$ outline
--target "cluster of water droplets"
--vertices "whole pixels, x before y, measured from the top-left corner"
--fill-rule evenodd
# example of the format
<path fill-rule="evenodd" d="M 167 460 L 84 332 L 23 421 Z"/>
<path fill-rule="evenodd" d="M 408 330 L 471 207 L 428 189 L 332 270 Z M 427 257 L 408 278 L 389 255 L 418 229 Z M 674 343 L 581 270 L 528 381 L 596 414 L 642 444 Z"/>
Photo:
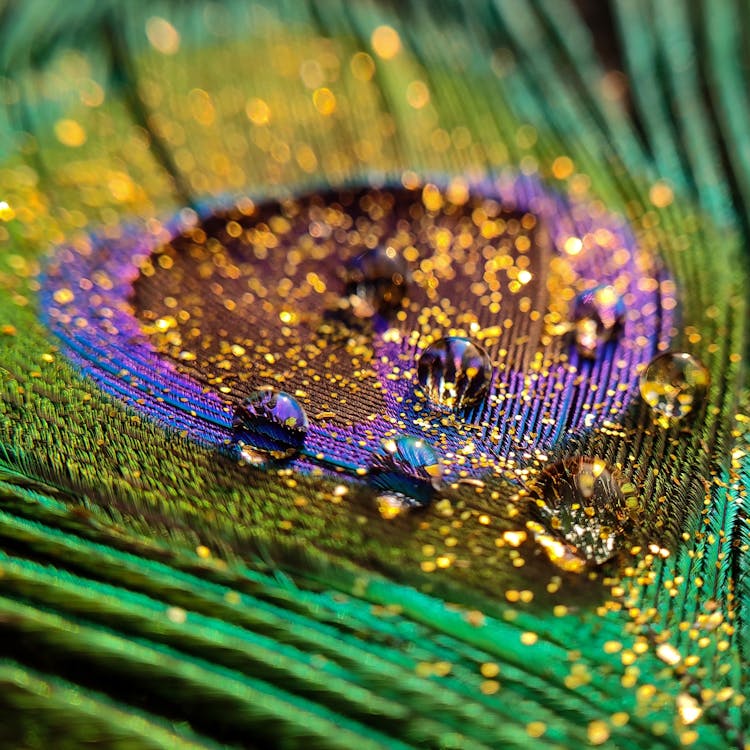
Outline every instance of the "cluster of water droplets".
<path fill-rule="evenodd" d="M 570 570 L 581 570 L 588 564 L 602 564 L 613 557 L 635 504 L 632 487 L 619 481 L 618 473 L 597 457 L 573 457 L 544 468 L 534 485 L 536 523 L 531 525 L 538 543 L 556 564 Z M 436 413 L 461 415 L 481 404 L 488 392 L 493 371 L 489 356 L 480 345 L 461 335 L 439 338 L 424 349 L 418 359 L 415 391 Z M 385 441 L 365 471 L 377 493 L 377 506 L 384 519 L 429 506 L 440 487 L 442 475 L 439 458 L 433 448 L 421 438 L 403 435 Z M 292 459 L 303 450 L 309 422 L 303 408 L 293 396 L 281 390 L 265 389 L 253 393 L 234 409 L 233 441 L 245 461 L 256 465 Z M 658 425 L 668 428 L 684 419 L 702 403 L 709 383 L 708 370 L 687 352 L 670 352 L 657 356 L 641 374 L 640 393 Z M 355 257 L 344 272 L 345 302 L 357 318 L 387 317 L 402 306 L 412 276 L 402 255 L 392 247 L 379 247 Z M 626 306 L 614 286 L 598 285 L 577 295 L 571 309 L 571 328 L 574 345 L 581 357 L 594 360 L 621 335 L 626 323 Z"/>

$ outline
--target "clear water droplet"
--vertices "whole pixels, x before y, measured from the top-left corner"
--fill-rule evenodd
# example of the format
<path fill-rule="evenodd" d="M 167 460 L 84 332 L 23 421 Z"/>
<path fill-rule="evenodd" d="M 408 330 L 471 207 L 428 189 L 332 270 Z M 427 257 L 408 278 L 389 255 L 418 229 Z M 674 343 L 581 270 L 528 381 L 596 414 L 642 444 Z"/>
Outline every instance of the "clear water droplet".
<path fill-rule="evenodd" d="M 624 325 L 626 313 L 624 302 L 613 287 L 608 285 L 599 285 L 580 294 L 575 298 L 573 309 L 574 334 L 576 346 L 580 355 L 587 358 L 595 358 L 599 350 L 618 335 Z"/>
<path fill-rule="evenodd" d="M 656 422 L 666 428 L 687 416 L 704 400 L 710 383 L 710 374 L 706 367 L 691 355 L 684 352 L 668 352 L 655 357 L 641 375 L 640 384 L 640 392 L 643 399 L 651 408 Z"/>
<path fill-rule="evenodd" d="M 240 449 L 242 457 L 250 463 L 257 465 L 265 463 L 270 460 L 281 460 L 290 458 L 301 450 L 308 430 L 308 420 L 302 406 L 287 392 L 270 389 L 255 391 L 235 408 L 233 420 L 233 441 Z"/>
<path fill-rule="evenodd" d="M 467 338 L 456 336 L 449 336 L 436 341 L 426 348 L 419 359 L 417 370 L 418 384 L 418 392 L 429 400 L 437 410 L 445 412 L 458 411 L 476 404 L 486 393 L 492 373 L 492 368 L 487 352 Z"/>
<path fill-rule="evenodd" d="M 345 273 L 346 295 L 354 315 L 361 318 L 368 318 L 377 314 L 386 315 L 399 307 L 405 297 L 410 279 L 409 267 L 405 259 L 395 248 L 388 246 L 381 246 L 365 252 L 353 259 Z"/>
<path fill-rule="evenodd" d="M 437 455 L 430 445 L 423 440 L 412 436 L 401 436 L 396 438 L 384 440 L 382 451 L 374 456 L 369 471 L 371 482 L 380 492 L 376 503 L 384 518 L 391 518 L 404 512 L 425 507 L 431 503 L 435 492 L 440 487 L 442 479 L 442 471 Z"/>
<path fill-rule="evenodd" d="M 637 504 L 632 485 L 620 483 L 617 471 L 612 469 L 601 459 L 589 457 L 573 457 L 546 468 L 533 483 L 536 514 L 543 528 L 537 535 L 537 539 L 551 560 L 566 570 L 575 570 L 574 560 L 579 557 L 581 570 L 586 563 L 601 564 L 612 558 L 617 552 L 618 542 L 630 523 L 630 514 Z M 554 543 L 560 539 L 564 544 Z"/>

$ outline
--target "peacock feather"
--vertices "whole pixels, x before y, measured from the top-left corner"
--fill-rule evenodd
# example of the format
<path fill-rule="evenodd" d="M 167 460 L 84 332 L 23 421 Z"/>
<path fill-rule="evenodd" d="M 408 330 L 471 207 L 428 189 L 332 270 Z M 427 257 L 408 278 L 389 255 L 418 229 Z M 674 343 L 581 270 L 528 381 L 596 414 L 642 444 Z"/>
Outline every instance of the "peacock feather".
<path fill-rule="evenodd" d="M 750 484 L 750 396 L 741 379 L 747 347 L 747 244 L 750 239 L 750 151 L 745 51 L 749 15 L 740 3 L 675 0 L 614 0 L 606 5 L 560 0 L 183 2 L 13 0 L 0 5 L 0 732 L 3 747 L 207 748 L 226 747 L 408 748 L 747 748 L 750 569 L 747 495 Z"/>

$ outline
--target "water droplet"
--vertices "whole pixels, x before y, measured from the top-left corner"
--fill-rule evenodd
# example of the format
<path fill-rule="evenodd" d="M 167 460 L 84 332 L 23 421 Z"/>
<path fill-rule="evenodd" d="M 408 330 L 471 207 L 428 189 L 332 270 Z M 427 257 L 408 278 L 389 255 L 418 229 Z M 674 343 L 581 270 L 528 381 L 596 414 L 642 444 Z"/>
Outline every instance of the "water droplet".
<path fill-rule="evenodd" d="M 233 441 L 240 449 L 243 458 L 250 463 L 257 465 L 272 460 L 282 460 L 292 457 L 302 448 L 308 428 L 308 419 L 301 405 L 288 393 L 271 389 L 256 391 L 235 408 L 233 423 Z"/>
<path fill-rule="evenodd" d="M 489 357 L 483 349 L 467 338 L 456 336 L 449 336 L 438 340 L 426 348 L 419 359 L 417 373 L 419 386 L 418 391 L 428 399 L 436 409 L 443 412 L 458 411 L 475 404 L 486 393 L 492 373 Z"/>
<path fill-rule="evenodd" d="M 599 349 L 618 335 L 624 325 L 626 312 L 624 302 L 612 286 L 600 285 L 579 294 L 574 301 L 573 312 L 575 344 L 580 355 L 587 358 L 595 358 Z"/>
<path fill-rule="evenodd" d="M 383 441 L 383 450 L 374 456 L 370 468 L 371 483 L 380 491 L 377 501 L 378 507 L 383 517 L 390 518 L 413 509 L 426 507 L 432 500 L 435 492 L 441 485 L 442 471 L 437 455 L 430 445 L 423 440 L 412 436 L 402 436 Z"/>
<path fill-rule="evenodd" d="M 705 398 L 710 381 L 710 376 L 706 367 L 688 353 L 682 352 L 668 352 L 654 358 L 640 377 L 640 392 L 645 402 L 651 407 L 656 422 L 666 428 L 675 422 L 687 416 Z"/>
<path fill-rule="evenodd" d="M 394 248 L 389 246 L 381 246 L 365 252 L 353 259 L 346 271 L 345 277 L 346 285 L 346 295 L 354 315 L 361 318 L 368 318 L 378 314 L 386 315 L 399 307 L 406 293 L 410 277 L 408 264 L 401 254 Z"/>
<path fill-rule="evenodd" d="M 589 457 L 573 457 L 546 468 L 533 483 L 537 516 L 544 528 L 537 536 L 545 551 L 553 562 L 568 570 L 575 570 L 576 566 L 571 564 L 571 554 L 589 563 L 600 564 L 612 558 L 616 553 L 619 540 L 629 524 L 630 513 L 637 504 L 632 485 L 619 483 L 617 470 L 611 469 L 602 459 Z M 550 542 L 550 537 L 561 538 L 570 549 Z"/>

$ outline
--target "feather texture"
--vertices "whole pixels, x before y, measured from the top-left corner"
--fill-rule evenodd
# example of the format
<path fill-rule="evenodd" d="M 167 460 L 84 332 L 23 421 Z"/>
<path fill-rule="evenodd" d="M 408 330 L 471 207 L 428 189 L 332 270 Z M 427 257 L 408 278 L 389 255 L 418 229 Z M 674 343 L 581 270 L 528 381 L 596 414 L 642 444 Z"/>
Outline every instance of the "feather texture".
<path fill-rule="evenodd" d="M 0 445 L 0 683 L 1 738 L 13 746 L 212 747 L 612 747 L 745 747 L 748 634 L 748 421 L 741 360 L 747 353 L 747 109 L 741 53 L 748 21 L 735 5 L 643 0 L 611 3 L 613 30 L 588 26 L 580 2 L 486 2 L 52 3 L 32 0 L 0 10 Z M 329 349 L 315 317 L 305 344 L 319 387 L 304 405 L 313 418 L 307 453 L 291 467 L 244 467 L 231 447 L 231 404 L 257 385 L 291 381 L 276 348 L 241 346 L 222 326 L 264 330 L 284 306 L 255 298 L 233 318 L 248 276 L 235 273 L 227 220 L 242 233 L 263 232 L 290 257 L 338 210 L 363 234 L 380 231 L 377 214 L 346 208 L 351 194 L 399 214 L 395 225 L 416 238 L 417 308 L 383 328 L 349 320 Z M 612 559 L 601 566 L 557 567 L 540 541 L 564 546 L 565 538 L 544 535 L 526 497 L 544 468 L 570 456 L 596 456 L 636 498 Z M 478 336 L 494 361 L 491 399 L 465 422 L 426 420 L 403 374 L 437 333 Z M 394 427 L 438 444 L 448 482 L 425 513 L 384 519 L 361 469 Z M 622 338 L 593 364 L 569 352 L 569 340 L 526 324 L 526 312 L 557 313 L 555 302 L 596 282 L 622 286 L 629 313 Z M 663 428 L 638 393 L 638 377 L 653 354 L 668 349 L 690 351 L 711 371 L 710 389 L 689 420 Z M 495 299 L 468 291 L 489 280 L 482 255 L 520 210 L 542 218 L 550 236 L 534 235 L 526 267 L 515 234 L 504 257 L 514 269 Z M 252 260 L 261 281 L 285 274 L 296 287 L 336 289 L 338 267 L 350 251 L 318 257 L 320 269 L 294 272 Z M 205 272 L 221 305 L 198 324 L 187 302 L 191 279 Z M 322 361 L 331 352 L 340 360 L 354 348 L 352 371 L 371 371 L 351 394 Z M 617 38 L 627 72 L 603 68 L 599 49 Z M 450 244 L 462 215 L 485 244 Z M 196 228 L 219 243 L 205 256 L 190 246 Z M 430 275 L 434 258 L 444 257 L 461 282 Z M 300 215 L 310 225 L 290 242 L 284 226 Z M 527 271 L 539 298 L 524 297 L 519 272 Z M 244 350 L 225 367 L 223 345 Z M 192 348 L 191 327 L 207 336 Z M 446 296 L 429 297 L 431 278 Z M 195 309 L 208 310 L 197 286 Z M 338 407 L 333 387 L 352 403 Z"/>

